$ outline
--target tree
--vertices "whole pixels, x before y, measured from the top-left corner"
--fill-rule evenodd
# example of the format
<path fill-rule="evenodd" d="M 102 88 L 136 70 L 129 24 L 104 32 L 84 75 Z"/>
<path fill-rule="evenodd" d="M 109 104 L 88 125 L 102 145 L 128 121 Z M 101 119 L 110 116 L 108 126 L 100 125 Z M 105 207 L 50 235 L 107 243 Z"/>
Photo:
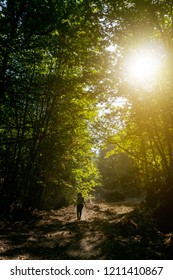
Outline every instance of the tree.
<path fill-rule="evenodd" d="M 113 96 L 120 96 L 126 99 L 125 106 L 120 108 L 115 105 L 105 116 L 106 126 L 111 128 L 105 130 L 104 137 L 111 143 L 115 145 L 117 152 L 124 151 L 128 153 L 135 161 L 140 171 L 139 174 L 150 191 L 152 190 L 152 198 L 149 194 L 149 200 L 155 201 L 155 206 L 158 207 L 170 217 L 172 214 L 170 207 L 172 200 L 173 153 L 173 139 L 172 90 L 173 86 L 171 72 L 172 74 L 172 57 L 173 53 L 172 44 L 172 10 L 173 6 L 172 1 L 134 1 L 108 1 L 108 9 L 109 19 L 112 24 L 114 23 L 114 31 L 115 37 L 112 32 L 111 44 L 116 44 L 120 51 L 119 58 L 115 52 L 116 70 L 115 82 L 117 88 Z M 147 86 L 139 87 L 133 84 L 128 84 L 124 76 L 124 70 L 123 66 L 128 53 L 131 53 L 138 49 L 146 43 L 152 47 L 155 43 L 165 50 L 166 58 L 165 65 L 156 86 L 153 89 Z M 114 64 L 112 68 L 112 73 L 115 73 Z M 110 98 L 114 99 L 112 94 Z M 111 121 L 116 119 L 116 122 Z"/>
<path fill-rule="evenodd" d="M 95 109 L 94 99 L 89 89 L 91 82 L 97 75 L 99 67 L 98 53 L 102 48 L 100 42 L 101 29 L 99 25 L 98 12 L 90 1 L 58 1 L 24 1 L 8 1 L 1 1 L 0 19 L 2 24 L 1 37 L 2 46 L 1 53 L 1 120 L 1 144 L 0 148 L 1 160 L 1 175 L 4 179 L 4 187 L 5 205 L 9 207 L 12 203 L 18 201 L 22 204 L 39 205 L 39 197 L 41 197 L 41 204 L 48 192 L 50 182 L 64 185 L 72 196 L 77 191 L 80 185 L 84 185 L 84 191 L 86 195 L 90 189 L 95 186 L 95 173 L 97 179 L 98 175 L 94 166 L 89 129 L 89 124 L 93 121 Z"/>
<path fill-rule="evenodd" d="M 111 145 L 109 144 L 106 148 L 100 151 L 98 165 L 100 173 L 102 177 L 102 182 L 104 190 L 109 192 L 112 191 L 122 192 L 125 196 L 135 196 L 139 194 L 140 192 L 139 184 L 138 179 L 138 171 L 134 165 L 132 159 L 124 152 L 114 153 L 115 147 L 115 145 Z"/>

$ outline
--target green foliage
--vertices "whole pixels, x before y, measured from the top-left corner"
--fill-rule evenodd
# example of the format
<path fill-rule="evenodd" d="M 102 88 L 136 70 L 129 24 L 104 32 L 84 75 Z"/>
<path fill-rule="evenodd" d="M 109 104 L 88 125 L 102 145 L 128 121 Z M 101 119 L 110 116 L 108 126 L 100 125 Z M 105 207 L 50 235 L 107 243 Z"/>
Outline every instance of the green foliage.
<path fill-rule="evenodd" d="M 166 229 L 165 219 L 169 220 L 172 215 L 170 208 L 172 201 L 171 195 L 172 191 L 173 161 L 173 113 L 172 93 L 173 91 L 172 68 L 173 63 L 172 32 L 172 12 L 173 6 L 172 1 L 108 1 L 111 8 L 107 9 L 109 15 L 110 25 L 115 22 L 115 14 L 117 24 L 114 24 L 114 33 L 110 30 L 112 35 L 111 42 L 118 45 L 120 56 L 114 51 L 114 61 L 116 61 L 116 71 L 114 62 L 110 68 L 111 74 L 115 74 L 116 89 L 113 94 L 109 91 L 109 110 L 103 114 L 101 119 L 97 122 L 102 130 L 102 136 L 106 142 L 116 145 L 114 149 L 115 153 L 125 152 L 132 158 L 139 171 L 138 176 L 139 181 L 146 187 L 150 201 L 155 201 L 156 212 L 160 214 L 156 215 L 162 224 Z M 164 49 L 165 63 L 161 73 L 154 88 L 147 84 L 142 87 L 133 84 L 129 84 L 124 74 L 124 64 L 128 53 L 133 53 L 137 49 L 146 44 L 149 46 L 157 45 Z M 125 106 L 110 105 L 113 99 L 115 101 L 117 96 L 124 97 L 126 101 Z M 162 211 L 164 214 L 160 215 Z"/>
<path fill-rule="evenodd" d="M 173 138 L 172 67 L 173 63 L 172 34 L 172 1 L 133 0 L 125 1 L 89 1 L 68 1 L 64 0 L 58 1 L 37 0 L 27 1 L 9 1 L 1 1 L 0 18 L 1 29 L 0 36 L 1 45 L 0 68 L 1 72 L 0 83 L 1 94 L 0 99 L 0 175 L 3 180 L 3 188 L 8 207 L 17 196 L 23 204 L 45 205 L 45 199 L 53 193 L 58 197 L 57 188 L 61 189 L 64 199 L 70 201 L 80 189 L 85 196 L 100 182 L 94 154 L 92 150 L 95 144 L 96 150 L 104 142 L 114 144 L 116 167 L 120 170 L 124 164 L 122 153 L 128 155 L 131 159 L 133 170 L 127 169 L 127 178 L 124 174 L 108 175 L 121 186 L 128 180 L 131 173 L 135 179 L 134 184 L 148 185 L 156 181 L 158 188 L 172 189 L 173 159 Z M 157 87 L 153 91 L 148 87 L 138 88 L 130 86 L 124 78 L 123 64 L 128 52 L 133 52 L 134 48 L 138 48 L 147 42 L 152 43 L 157 42 L 163 46 L 167 54 L 167 60 Z M 116 102 L 120 96 L 124 98 L 124 106 L 117 106 Z M 115 46 L 113 51 L 109 50 L 109 46 Z"/>
<path fill-rule="evenodd" d="M 172 58 L 173 51 L 172 46 L 172 37 L 171 33 L 172 27 L 172 1 L 109 1 L 107 12 L 109 18 L 110 24 L 114 25 L 114 34 L 110 26 L 110 32 L 113 36 L 108 38 L 112 44 L 117 44 L 117 49 L 120 55 L 115 50 L 112 54 L 113 56 L 110 62 L 110 75 L 114 76 L 114 92 L 109 90 L 109 99 L 107 103 L 108 110 L 105 105 L 105 111 L 98 122 L 98 128 L 102 130 L 102 134 L 98 132 L 100 136 L 107 142 L 115 145 L 114 149 L 116 153 L 123 152 L 127 153 L 134 161 L 139 171 L 140 180 L 143 184 L 148 185 L 155 180 L 161 185 L 164 180 L 167 190 L 171 187 L 173 168 L 173 141 L 172 110 L 173 106 L 172 101 Z M 148 85 L 141 87 L 134 85 L 128 84 L 124 72 L 123 66 L 128 53 L 132 53 L 141 46 L 148 44 L 148 45 L 157 44 L 164 48 L 167 59 L 165 62 L 164 70 L 158 81 L 157 86 L 153 89 Z M 115 103 L 118 96 L 125 97 L 125 106 L 119 106 Z M 115 22 L 115 14 L 116 16 L 116 25 Z"/>
<path fill-rule="evenodd" d="M 97 27 L 98 17 L 90 2 L 74 1 L 37 1 L 33 0 L 24 2 L 18 1 L 1 1 L 0 19 L 2 28 L 0 36 L 2 45 L 1 54 L 1 102 L 0 106 L 1 124 L 0 130 L 1 138 L 0 149 L 1 161 L 0 173 L 4 180 L 4 193 L 8 207 L 19 196 L 24 206 L 30 204 L 37 207 L 46 205 L 45 200 L 54 193 L 58 197 L 57 187 L 64 193 L 65 200 L 70 200 L 78 188 L 83 188 L 86 194 L 96 185 L 98 174 L 91 151 L 92 146 L 90 137 L 89 126 L 94 119 L 95 114 L 94 99 L 90 92 L 86 90 L 92 74 L 92 81 L 97 72 L 98 63 L 96 59 L 100 46 L 100 28 Z M 90 62 L 91 56 L 94 62 L 92 66 Z M 88 75 L 86 80 L 84 75 Z"/>

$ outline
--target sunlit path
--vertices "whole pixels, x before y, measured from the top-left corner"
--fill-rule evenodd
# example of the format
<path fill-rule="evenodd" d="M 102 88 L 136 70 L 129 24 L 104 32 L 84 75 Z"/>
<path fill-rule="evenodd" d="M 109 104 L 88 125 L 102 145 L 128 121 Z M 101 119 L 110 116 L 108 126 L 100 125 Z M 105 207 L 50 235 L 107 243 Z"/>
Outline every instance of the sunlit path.
<path fill-rule="evenodd" d="M 147 254 L 151 251 L 155 258 L 159 258 L 159 254 L 153 251 L 158 242 L 157 238 L 152 244 L 144 245 L 152 247 L 145 250 L 138 226 L 132 218 L 128 219 L 128 215 L 133 212 L 134 208 L 138 202 L 128 201 L 124 203 L 110 203 L 88 204 L 81 222 L 76 220 L 76 215 L 74 206 L 70 206 L 59 210 L 51 211 L 46 211 L 36 212 L 34 220 L 24 221 L 17 221 L 12 224 L 10 223 L 1 222 L 0 247 L 0 259 L 75 259 L 121 259 L 131 258 L 138 259 L 142 257 L 147 259 Z M 163 254 L 160 251 L 160 259 Z"/>

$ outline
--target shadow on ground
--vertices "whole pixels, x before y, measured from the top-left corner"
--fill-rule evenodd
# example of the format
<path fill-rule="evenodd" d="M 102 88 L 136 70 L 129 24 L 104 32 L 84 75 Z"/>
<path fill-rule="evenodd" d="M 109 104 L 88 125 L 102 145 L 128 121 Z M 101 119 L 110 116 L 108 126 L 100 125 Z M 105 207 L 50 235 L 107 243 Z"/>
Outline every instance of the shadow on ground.
<path fill-rule="evenodd" d="M 146 226 L 144 222 L 140 226 L 138 221 L 133 218 L 132 213 L 135 212 L 134 205 L 128 204 L 110 204 L 102 203 L 98 205 L 94 204 L 89 206 L 84 212 L 84 220 L 76 221 L 75 216 L 75 210 L 73 206 L 54 211 L 44 211 L 36 212 L 33 217 L 23 221 L 0 221 L 0 259 L 6 260 L 9 259 L 31 259 L 48 260 L 52 259 L 59 260 L 72 260 L 83 259 L 87 260 L 96 259 L 167 259 L 171 258 L 168 248 L 170 249 L 169 237 L 171 241 L 172 235 L 166 237 L 156 231 L 154 227 Z M 139 210 L 137 214 L 139 217 Z"/>

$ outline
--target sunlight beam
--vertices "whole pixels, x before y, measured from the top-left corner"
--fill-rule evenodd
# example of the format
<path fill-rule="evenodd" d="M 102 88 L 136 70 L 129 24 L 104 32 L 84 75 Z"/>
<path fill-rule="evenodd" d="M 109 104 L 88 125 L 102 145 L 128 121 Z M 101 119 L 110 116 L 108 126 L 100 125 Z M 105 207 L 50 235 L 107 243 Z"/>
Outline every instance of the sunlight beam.
<path fill-rule="evenodd" d="M 155 52 L 146 49 L 142 49 L 129 57 L 126 61 L 126 78 L 129 83 L 137 85 L 146 86 L 153 83 L 157 80 L 159 72 L 161 68 L 161 61 L 159 56 L 157 52 L 153 53 Z"/>

